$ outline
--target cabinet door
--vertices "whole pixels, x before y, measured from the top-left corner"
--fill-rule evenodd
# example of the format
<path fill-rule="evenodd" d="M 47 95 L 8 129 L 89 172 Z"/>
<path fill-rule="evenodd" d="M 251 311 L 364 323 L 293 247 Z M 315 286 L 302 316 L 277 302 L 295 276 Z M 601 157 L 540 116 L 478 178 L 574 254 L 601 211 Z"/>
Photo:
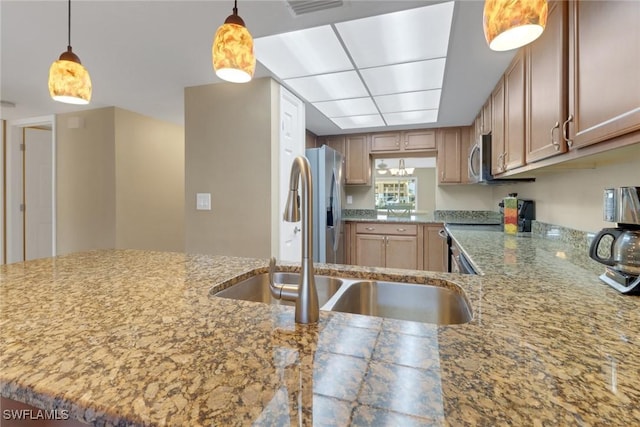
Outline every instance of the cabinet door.
<path fill-rule="evenodd" d="M 640 129 L 640 1 L 575 1 L 570 3 L 569 72 L 569 113 L 574 117 L 569 127 L 569 138 L 572 142 L 571 148 L 580 147 L 599 142 Z"/>
<path fill-rule="evenodd" d="M 482 117 L 481 129 L 480 130 L 481 134 L 489 134 L 492 130 L 492 100 L 490 96 L 483 106 L 481 115 Z"/>
<path fill-rule="evenodd" d="M 328 137 L 322 137 L 320 145 L 325 144 L 340 153 L 344 156 L 346 156 L 345 143 L 345 136 L 330 136 Z"/>
<path fill-rule="evenodd" d="M 526 59 L 524 54 L 525 50 L 520 50 L 505 73 L 505 103 L 504 140 L 506 150 L 505 161 L 505 169 L 508 170 L 524 165 L 525 139 L 525 69 Z"/>
<path fill-rule="evenodd" d="M 504 78 L 501 78 L 493 92 L 491 97 L 492 101 L 492 137 L 491 141 L 492 145 L 492 160 L 491 164 L 492 174 L 498 174 L 504 171 L 504 157 L 505 153 L 504 138 Z"/>
<path fill-rule="evenodd" d="M 460 165 L 460 184 L 466 184 L 470 183 L 468 165 L 468 161 L 469 155 L 471 148 L 475 142 L 473 139 L 473 133 L 474 131 L 472 126 L 460 128 L 461 136 L 461 147 L 460 154 L 461 152 Z"/>
<path fill-rule="evenodd" d="M 444 128 L 438 130 L 438 150 L 437 163 L 439 178 L 439 183 L 461 183 L 461 133 L 459 128 Z"/>
<path fill-rule="evenodd" d="M 389 133 L 379 133 L 371 134 L 371 152 L 383 152 L 387 151 L 392 152 L 401 150 L 400 137 L 400 132 L 393 132 Z"/>
<path fill-rule="evenodd" d="M 527 119 L 527 141 L 526 162 L 529 163 L 567 152 L 567 146 L 562 135 L 561 125 L 567 116 L 566 87 L 567 71 L 566 51 L 567 41 L 566 11 L 567 3 L 563 1 L 550 4 L 546 27 L 541 37 L 527 47 L 527 53 Z"/>
<path fill-rule="evenodd" d="M 423 130 L 421 131 L 408 131 L 402 132 L 403 146 L 404 151 L 420 150 L 436 150 L 436 135 L 435 130 Z"/>
<path fill-rule="evenodd" d="M 397 268 L 412 269 L 414 270 L 418 268 L 417 253 L 417 238 L 414 236 L 396 236 L 390 235 L 386 237 L 386 252 L 385 267 L 390 268 Z"/>
<path fill-rule="evenodd" d="M 430 271 L 446 272 L 448 269 L 448 250 L 446 242 L 446 238 L 441 236 L 440 233 L 444 226 L 443 224 L 434 225 L 425 225 L 424 238 L 424 269 Z"/>
<path fill-rule="evenodd" d="M 385 236 L 381 235 L 367 234 L 356 234 L 356 265 L 361 266 L 385 267 L 385 257 L 386 241 Z"/>
<path fill-rule="evenodd" d="M 346 184 L 363 184 L 368 185 L 371 181 L 371 163 L 368 150 L 367 135 L 350 135 L 345 138 L 346 162 Z"/>

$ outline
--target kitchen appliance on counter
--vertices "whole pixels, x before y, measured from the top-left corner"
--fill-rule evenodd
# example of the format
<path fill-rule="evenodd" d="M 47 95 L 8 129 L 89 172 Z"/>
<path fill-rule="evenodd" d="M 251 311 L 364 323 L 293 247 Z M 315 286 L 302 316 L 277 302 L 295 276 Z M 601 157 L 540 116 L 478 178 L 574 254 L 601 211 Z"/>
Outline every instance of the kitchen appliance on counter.
<path fill-rule="evenodd" d="M 314 262 L 343 264 L 345 260 L 342 212 L 344 193 L 343 157 L 340 153 L 323 144 L 320 148 L 307 149 L 305 154 L 310 163 L 312 178 L 314 184 L 313 199 L 313 258 Z"/>
<path fill-rule="evenodd" d="M 476 183 L 486 185 L 495 185 L 512 184 L 522 182 L 530 182 L 535 181 L 535 178 L 495 178 L 492 174 L 492 149 L 491 134 L 481 135 L 481 137 L 472 147 L 469 152 L 468 159 L 468 175 L 470 183 Z"/>
<path fill-rule="evenodd" d="M 617 222 L 617 227 L 603 229 L 596 235 L 589 249 L 589 257 L 605 265 L 605 273 L 600 276 L 601 280 L 622 293 L 633 293 L 640 292 L 640 187 L 621 187 L 604 190 L 604 220 L 608 222 Z M 606 237 L 610 242 L 608 249 L 603 242 Z M 600 256 L 603 251 L 608 252 L 608 257 Z"/>
<path fill-rule="evenodd" d="M 531 232 L 532 221 L 535 220 L 535 204 L 533 200 L 521 199 L 517 199 L 517 232 Z M 500 213 L 504 216 L 504 201 L 498 204 L 500 209 Z M 509 193 L 508 197 L 517 197 L 517 193 Z"/>

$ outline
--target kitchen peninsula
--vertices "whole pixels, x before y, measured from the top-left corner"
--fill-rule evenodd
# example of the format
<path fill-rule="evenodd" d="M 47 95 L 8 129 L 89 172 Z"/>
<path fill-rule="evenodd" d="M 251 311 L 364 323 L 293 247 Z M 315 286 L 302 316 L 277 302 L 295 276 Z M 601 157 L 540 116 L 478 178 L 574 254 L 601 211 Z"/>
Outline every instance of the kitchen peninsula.
<path fill-rule="evenodd" d="M 45 409 L 69 409 L 71 416 L 97 425 L 287 425 L 313 419 L 313 425 L 494 425 L 505 423 L 520 425 L 634 425 L 640 423 L 640 411 L 636 404 L 640 395 L 640 298 L 622 295 L 598 281 L 596 272 L 561 242 L 537 237 L 517 237 L 507 242 L 501 232 L 481 236 L 452 226 L 450 230 L 471 258 L 483 252 L 480 241 L 502 259 L 502 265 L 530 265 L 520 273 L 482 264 L 481 255 L 475 261 L 486 275 L 474 276 L 348 266 L 317 265 L 317 274 L 375 278 L 461 287 L 471 305 L 474 317 L 469 324 L 441 326 L 322 311 L 318 325 L 303 327 L 294 325 L 293 308 L 212 297 L 212 292 L 267 270 L 267 260 L 126 250 L 93 251 L 0 267 L 2 320 L 0 332 L 3 358 L 1 395 Z"/>

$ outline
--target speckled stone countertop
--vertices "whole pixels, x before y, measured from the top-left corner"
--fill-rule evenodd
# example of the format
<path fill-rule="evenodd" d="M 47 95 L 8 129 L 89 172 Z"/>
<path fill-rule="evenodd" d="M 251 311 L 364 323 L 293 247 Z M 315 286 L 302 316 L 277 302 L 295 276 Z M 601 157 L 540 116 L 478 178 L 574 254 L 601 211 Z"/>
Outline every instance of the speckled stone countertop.
<path fill-rule="evenodd" d="M 537 271 L 525 268 L 522 274 L 488 274 L 484 276 L 464 276 L 413 271 L 318 265 L 318 273 L 428 283 L 464 290 L 475 318 L 468 324 L 441 326 L 322 311 L 318 325 L 294 326 L 292 307 L 229 300 L 210 296 L 211 289 L 222 289 L 246 277 L 266 271 L 267 260 L 118 250 L 89 252 L 0 267 L 0 339 L 2 362 L 0 389 L 3 396 L 46 409 L 68 409 L 73 417 L 98 425 L 256 426 L 311 425 L 341 426 L 504 425 L 638 425 L 640 421 L 640 298 L 620 295 L 600 282 L 592 272 L 569 262 Z M 554 254 L 537 254 L 539 267 Z"/>
<path fill-rule="evenodd" d="M 374 210 L 346 210 L 342 220 L 352 222 L 378 222 L 411 223 L 421 224 L 440 223 L 471 224 L 501 224 L 501 217 L 498 212 L 486 211 L 444 211 L 426 212 L 422 213 L 418 212 L 410 215 L 391 215 L 379 214 Z"/>

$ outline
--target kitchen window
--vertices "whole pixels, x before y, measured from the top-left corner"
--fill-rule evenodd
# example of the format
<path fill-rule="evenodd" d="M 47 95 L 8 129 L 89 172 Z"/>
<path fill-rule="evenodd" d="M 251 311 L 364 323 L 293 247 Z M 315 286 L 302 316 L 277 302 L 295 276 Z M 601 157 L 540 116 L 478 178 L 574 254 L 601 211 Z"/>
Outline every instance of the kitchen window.
<path fill-rule="evenodd" d="M 417 200 L 417 177 L 384 177 L 376 176 L 374 185 L 375 193 L 375 200 L 376 208 L 380 214 L 393 215 L 409 215 L 415 212 Z"/>

